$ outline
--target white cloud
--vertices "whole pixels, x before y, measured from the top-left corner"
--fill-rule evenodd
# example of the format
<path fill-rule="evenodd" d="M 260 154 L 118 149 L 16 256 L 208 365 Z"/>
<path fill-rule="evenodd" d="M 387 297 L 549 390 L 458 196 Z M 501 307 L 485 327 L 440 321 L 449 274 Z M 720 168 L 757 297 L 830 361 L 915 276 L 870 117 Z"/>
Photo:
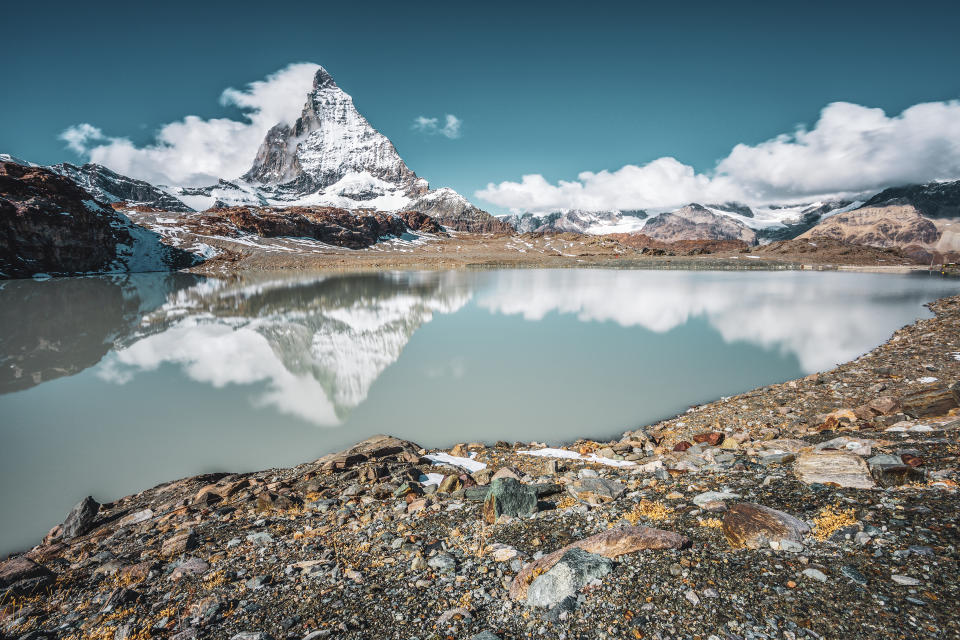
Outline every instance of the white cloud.
<path fill-rule="evenodd" d="M 59 138 L 67 143 L 67 147 L 77 153 L 82 154 L 86 153 L 89 141 L 102 140 L 106 137 L 102 134 L 102 130 L 87 123 L 83 123 L 68 128 L 60 134 Z"/>
<path fill-rule="evenodd" d="M 248 170 L 267 130 L 279 122 L 292 124 L 300 114 L 318 65 L 310 63 L 294 63 L 242 89 L 227 88 L 221 95 L 220 103 L 238 107 L 244 112 L 241 121 L 224 118 L 205 119 L 195 116 L 186 116 L 183 120 L 166 124 L 159 129 L 153 144 L 138 148 L 129 138 L 105 136 L 98 127 L 85 123 L 68 128 L 60 136 L 71 149 L 84 155 L 89 161 L 102 164 L 122 174 L 156 183 L 190 186 L 203 186 L 215 183 L 220 178 L 235 178 Z"/>
<path fill-rule="evenodd" d="M 441 135 L 450 139 L 460 138 L 461 130 L 462 120 L 451 114 L 446 114 L 444 120 L 443 126 L 440 126 L 440 122 L 438 118 L 434 117 L 418 116 L 414 121 L 412 128 L 428 135 Z"/>
<path fill-rule="evenodd" d="M 794 133 L 781 135 L 756 145 L 739 144 L 708 173 L 701 173 L 671 157 L 663 157 L 641 166 L 627 165 L 615 171 L 582 172 L 575 181 L 559 181 L 554 185 L 538 174 L 523 176 L 520 182 L 491 183 L 474 196 L 513 211 L 543 212 L 563 208 L 579 208 L 595 210 L 626 209 L 668 209 L 694 201 L 709 202 L 736 200 L 752 204 L 771 201 L 794 202 L 865 193 L 898 184 L 960 178 L 960 101 L 916 104 L 896 116 L 887 116 L 882 110 L 839 101 L 826 106 L 813 129 L 798 128 Z"/>

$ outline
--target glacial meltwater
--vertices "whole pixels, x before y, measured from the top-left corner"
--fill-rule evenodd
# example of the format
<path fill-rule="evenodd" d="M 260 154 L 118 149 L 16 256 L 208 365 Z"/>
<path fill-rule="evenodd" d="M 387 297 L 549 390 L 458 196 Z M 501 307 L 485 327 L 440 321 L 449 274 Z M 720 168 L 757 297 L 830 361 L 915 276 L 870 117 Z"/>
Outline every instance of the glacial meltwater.
<path fill-rule="evenodd" d="M 377 433 L 388 433 L 434 447 L 473 441 L 534 441 L 559 444 L 581 437 L 611 437 L 719 397 L 831 368 L 879 345 L 896 329 L 930 313 L 923 303 L 960 292 L 960 282 L 935 276 L 818 272 L 718 272 L 594 270 L 514 270 L 465 272 L 264 275 L 219 281 L 180 273 L 0 282 L 0 555 L 34 545 L 86 494 L 106 502 L 168 480 L 205 472 L 253 470 L 306 462 Z"/>

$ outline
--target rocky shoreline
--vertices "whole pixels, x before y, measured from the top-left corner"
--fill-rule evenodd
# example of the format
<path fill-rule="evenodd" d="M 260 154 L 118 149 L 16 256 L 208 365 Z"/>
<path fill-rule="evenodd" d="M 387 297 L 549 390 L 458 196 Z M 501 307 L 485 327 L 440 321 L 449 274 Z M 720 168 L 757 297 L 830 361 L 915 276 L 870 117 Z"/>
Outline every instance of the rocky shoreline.
<path fill-rule="evenodd" d="M 464 443 L 444 452 L 383 435 L 301 466 L 242 474 L 211 474 L 175 481 L 103 505 L 87 498 L 38 547 L 0 563 L 0 632 L 3 638 L 228 638 L 234 640 L 332 638 L 462 639 L 575 638 L 943 638 L 958 636 L 958 462 L 960 451 L 960 295 L 931 303 L 935 316 L 899 330 L 878 349 L 829 371 L 694 407 L 682 415 L 630 431 L 610 443 L 581 440 L 556 449 L 557 443 Z"/>

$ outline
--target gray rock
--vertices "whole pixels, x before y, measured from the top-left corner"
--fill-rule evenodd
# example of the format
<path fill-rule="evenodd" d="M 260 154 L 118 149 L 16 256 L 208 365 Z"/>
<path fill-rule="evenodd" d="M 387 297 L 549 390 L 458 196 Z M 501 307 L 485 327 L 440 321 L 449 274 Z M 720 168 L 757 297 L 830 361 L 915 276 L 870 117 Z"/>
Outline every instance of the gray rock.
<path fill-rule="evenodd" d="M 501 640 L 500 637 L 489 631 L 484 631 L 471 637 L 469 640 Z"/>
<path fill-rule="evenodd" d="M 551 569 L 534 580 L 528 589 L 526 602 L 530 606 L 551 607 L 575 595 L 586 585 L 607 575 L 613 568 L 613 560 L 575 548 L 566 552 L 562 557 Z"/>
<path fill-rule="evenodd" d="M 264 632 L 244 631 L 231 636 L 231 640 L 272 640 L 272 637 L 268 634 Z"/>
<path fill-rule="evenodd" d="M 898 584 L 906 586 L 917 586 L 921 584 L 921 580 L 908 576 L 896 574 L 891 575 L 891 579 Z"/>
<path fill-rule="evenodd" d="M 443 573 L 455 571 L 456 567 L 456 560 L 449 554 L 442 552 L 438 553 L 427 561 L 427 566 Z"/>
<path fill-rule="evenodd" d="M 273 537 L 268 533 L 264 532 L 255 532 L 257 533 L 250 534 L 245 538 L 256 546 L 265 546 L 273 543 L 274 541 Z"/>
<path fill-rule="evenodd" d="M 490 489 L 484 502 L 483 511 L 484 519 L 489 523 L 494 523 L 500 516 L 505 515 L 514 517 L 533 514 L 537 512 L 537 496 L 535 490 L 512 478 L 501 478 L 491 481 Z"/>
<path fill-rule="evenodd" d="M 808 568 L 802 571 L 802 575 L 811 579 L 815 580 L 819 582 L 826 582 L 828 578 L 824 573 L 816 569 L 812 568 Z"/>
<path fill-rule="evenodd" d="M 702 506 L 710 502 L 729 500 L 739 498 L 740 494 L 724 491 L 709 491 L 697 495 L 692 499 L 693 503 L 698 506 Z"/>
<path fill-rule="evenodd" d="M 622 496 L 626 491 L 626 487 L 619 482 L 602 478 L 584 477 L 567 486 L 568 493 L 582 503 L 596 505 L 612 501 Z"/>
<path fill-rule="evenodd" d="M 82 535 L 88 532 L 92 526 L 101 505 L 89 495 L 74 506 L 68 515 L 62 526 L 62 537 L 65 539 L 71 539 Z"/>

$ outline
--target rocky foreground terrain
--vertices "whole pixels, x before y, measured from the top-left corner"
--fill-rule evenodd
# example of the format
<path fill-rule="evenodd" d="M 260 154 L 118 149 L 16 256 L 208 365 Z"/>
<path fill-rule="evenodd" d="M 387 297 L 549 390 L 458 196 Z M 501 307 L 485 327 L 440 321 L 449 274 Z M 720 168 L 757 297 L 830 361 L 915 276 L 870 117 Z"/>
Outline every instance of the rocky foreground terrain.
<path fill-rule="evenodd" d="M 447 451 L 426 450 L 410 442 L 383 435 L 294 468 L 239 474 L 217 473 L 179 480 L 103 504 L 87 497 L 37 547 L 0 563 L 0 632 L 6 638 L 228 638 L 236 640 L 295 638 L 501 638 L 702 638 L 948 638 L 960 636 L 958 569 L 958 455 L 960 451 L 960 296 L 933 302 L 934 317 L 904 328 L 873 352 L 830 371 L 694 407 L 678 417 L 628 431 L 608 443 L 584 439 L 557 449 L 542 443 L 463 443 Z"/>

